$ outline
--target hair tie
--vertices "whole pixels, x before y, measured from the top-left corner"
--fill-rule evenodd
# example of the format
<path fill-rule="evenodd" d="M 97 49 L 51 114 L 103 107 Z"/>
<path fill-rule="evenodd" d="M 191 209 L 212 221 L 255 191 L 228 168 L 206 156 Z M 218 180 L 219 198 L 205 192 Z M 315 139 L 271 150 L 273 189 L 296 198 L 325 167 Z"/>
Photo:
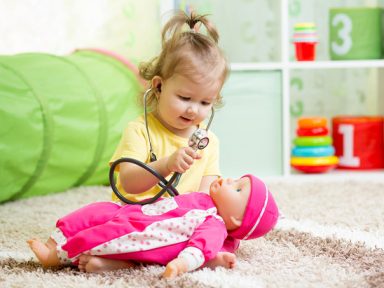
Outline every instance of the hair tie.
<path fill-rule="evenodd" d="M 196 25 L 196 24 L 201 21 L 198 19 L 189 19 L 185 22 L 189 25 L 191 32 L 195 32 L 198 33 L 199 31 L 200 26 Z"/>

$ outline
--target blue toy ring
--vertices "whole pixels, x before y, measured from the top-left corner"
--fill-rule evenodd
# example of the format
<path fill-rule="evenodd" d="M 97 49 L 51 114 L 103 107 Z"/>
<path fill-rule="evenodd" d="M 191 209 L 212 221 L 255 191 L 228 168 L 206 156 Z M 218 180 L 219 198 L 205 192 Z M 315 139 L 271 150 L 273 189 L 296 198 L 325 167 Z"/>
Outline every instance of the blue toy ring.
<path fill-rule="evenodd" d="M 296 147 L 292 149 L 292 154 L 293 156 L 302 157 L 318 157 L 331 156 L 335 154 L 335 150 L 333 146 L 311 146 L 313 147 L 307 146 L 309 147 Z"/>

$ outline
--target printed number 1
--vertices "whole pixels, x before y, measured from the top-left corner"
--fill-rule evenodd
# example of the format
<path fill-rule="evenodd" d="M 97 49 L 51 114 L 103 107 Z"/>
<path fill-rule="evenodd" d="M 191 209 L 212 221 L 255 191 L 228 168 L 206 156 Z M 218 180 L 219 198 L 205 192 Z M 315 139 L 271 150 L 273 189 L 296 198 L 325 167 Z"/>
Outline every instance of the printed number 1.
<path fill-rule="evenodd" d="M 343 135 L 343 154 L 339 159 L 339 164 L 342 166 L 352 167 L 356 167 L 360 166 L 360 158 L 358 157 L 353 156 L 354 146 L 353 138 L 354 132 L 354 125 L 342 124 L 339 126 L 338 133 L 339 133 Z"/>
<path fill-rule="evenodd" d="M 352 21 L 350 17 L 345 14 L 336 14 L 332 20 L 332 26 L 336 27 L 340 24 L 342 24 L 342 26 L 338 31 L 338 37 L 341 39 L 342 43 L 340 44 L 334 41 L 333 40 L 331 44 L 332 50 L 333 52 L 338 55 L 345 55 L 351 50 L 352 46 L 351 31 L 352 33 Z"/>

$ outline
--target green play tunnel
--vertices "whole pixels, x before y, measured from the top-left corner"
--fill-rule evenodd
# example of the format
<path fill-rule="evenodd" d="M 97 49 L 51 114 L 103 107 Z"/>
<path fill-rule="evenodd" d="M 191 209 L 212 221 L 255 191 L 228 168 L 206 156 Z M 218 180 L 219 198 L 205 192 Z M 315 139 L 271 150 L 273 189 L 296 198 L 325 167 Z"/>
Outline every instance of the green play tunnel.
<path fill-rule="evenodd" d="M 136 100 L 137 94 L 143 89 L 131 65 L 112 54 L 93 50 L 81 50 L 67 56 L 59 56 L 36 53 L 31 53 L 0 57 L 0 202 L 37 195 L 42 195 L 62 191 L 75 186 L 104 184 L 108 184 L 108 162 L 121 136 L 124 127 L 129 120 L 141 113 Z"/>

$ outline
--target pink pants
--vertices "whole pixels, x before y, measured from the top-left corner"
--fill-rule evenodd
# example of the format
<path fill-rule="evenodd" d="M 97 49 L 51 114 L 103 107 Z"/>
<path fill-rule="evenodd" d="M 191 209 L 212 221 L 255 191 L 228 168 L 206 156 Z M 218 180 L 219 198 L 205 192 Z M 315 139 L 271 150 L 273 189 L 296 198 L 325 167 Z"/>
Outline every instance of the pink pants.
<path fill-rule="evenodd" d="M 110 232 L 106 233 L 106 230 L 111 231 L 117 230 L 112 227 L 106 228 L 106 223 L 110 223 L 109 226 L 114 225 L 112 220 L 117 220 L 117 222 L 122 222 L 117 219 L 121 206 L 112 202 L 99 202 L 90 204 L 75 211 L 63 217 L 57 221 L 56 226 L 62 232 L 66 239 L 66 243 L 62 247 L 63 251 L 68 251 L 68 257 L 72 258 L 84 252 L 105 242 L 114 237 Z M 170 250 L 166 248 L 161 248 L 164 249 L 163 253 L 153 253 L 155 249 L 147 255 L 132 253 L 128 255 L 121 254 L 107 255 L 103 255 L 99 257 L 111 258 L 121 260 L 134 260 L 137 256 L 137 260 L 148 262 L 161 263 L 164 259 L 157 258 L 156 254 L 167 254 L 172 259 L 172 257 L 177 257 L 177 254 L 173 255 L 174 249 Z M 224 251 L 233 253 L 239 246 L 240 241 L 228 236 L 224 243 L 223 248 L 219 251 Z M 90 230 L 94 231 L 93 235 L 99 235 L 96 237 L 89 237 Z M 180 243 L 179 245 L 184 245 Z"/>

